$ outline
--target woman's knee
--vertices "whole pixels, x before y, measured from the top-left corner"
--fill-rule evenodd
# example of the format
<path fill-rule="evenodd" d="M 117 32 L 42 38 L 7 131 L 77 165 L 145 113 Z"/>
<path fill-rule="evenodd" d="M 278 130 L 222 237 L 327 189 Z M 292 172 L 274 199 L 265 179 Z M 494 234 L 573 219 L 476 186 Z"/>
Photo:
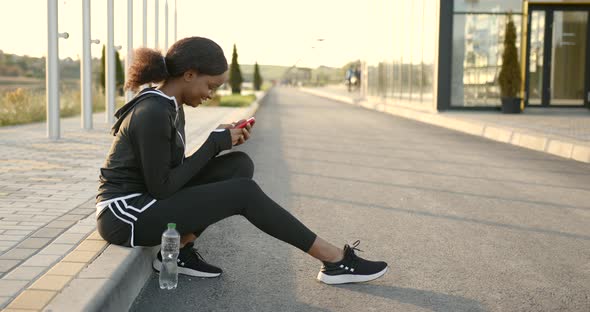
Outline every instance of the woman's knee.
<path fill-rule="evenodd" d="M 236 196 L 244 200 L 253 201 L 258 200 L 263 193 L 262 189 L 259 186 L 253 179 L 244 177 L 240 177 L 232 179 L 233 186 L 232 189 L 236 192 Z"/>
<path fill-rule="evenodd" d="M 253 177 L 254 169 L 254 164 L 252 160 L 249 155 L 245 153 L 240 151 L 235 151 L 226 155 L 231 155 L 232 163 L 233 161 L 236 169 L 235 177 L 242 177 L 251 179 Z"/>
<path fill-rule="evenodd" d="M 232 179 L 233 185 L 234 194 L 233 198 L 237 198 L 240 202 L 238 215 L 239 214 L 246 216 L 251 213 L 252 213 L 252 209 L 257 210 L 261 208 L 261 206 L 265 204 L 265 199 L 266 197 L 263 191 L 257 183 L 253 179 L 241 177 L 239 178 Z"/>
<path fill-rule="evenodd" d="M 249 192 L 256 190 L 260 188 L 256 182 L 251 178 L 245 177 L 238 177 L 233 179 L 234 182 L 238 184 L 238 189 L 245 190 Z"/>

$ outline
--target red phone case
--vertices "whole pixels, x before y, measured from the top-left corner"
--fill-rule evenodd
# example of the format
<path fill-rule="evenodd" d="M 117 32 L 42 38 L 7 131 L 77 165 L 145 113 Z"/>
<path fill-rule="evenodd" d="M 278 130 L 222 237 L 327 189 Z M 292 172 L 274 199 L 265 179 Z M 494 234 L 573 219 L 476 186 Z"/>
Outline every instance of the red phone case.
<path fill-rule="evenodd" d="M 240 129 L 246 127 L 247 124 L 254 124 L 255 122 L 255 121 L 254 117 L 252 117 L 247 120 L 236 126 L 234 127 Z"/>

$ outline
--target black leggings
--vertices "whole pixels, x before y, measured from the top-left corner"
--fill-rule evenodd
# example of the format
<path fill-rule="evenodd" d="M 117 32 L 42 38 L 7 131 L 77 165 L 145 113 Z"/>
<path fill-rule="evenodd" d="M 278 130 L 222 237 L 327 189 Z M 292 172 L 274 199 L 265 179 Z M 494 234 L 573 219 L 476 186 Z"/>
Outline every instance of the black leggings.
<path fill-rule="evenodd" d="M 114 202 L 99 216 L 97 226 L 102 237 L 110 243 L 127 246 L 151 246 L 160 245 L 161 235 L 170 222 L 176 223 L 177 229 L 181 235 L 192 233 L 198 236 L 210 225 L 233 215 L 242 215 L 258 228 L 268 234 L 294 246 L 305 252 L 309 250 L 316 238 L 315 234 L 288 212 L 267 196 L 253 180 L 254 164 L 248 155 L 242 152 L 233 152 L 213 158 L 184 188 L 168 198 L 155 201 L 145 209 L 132 207 L 134 200 L 146 202 L 145 197 Z"/>

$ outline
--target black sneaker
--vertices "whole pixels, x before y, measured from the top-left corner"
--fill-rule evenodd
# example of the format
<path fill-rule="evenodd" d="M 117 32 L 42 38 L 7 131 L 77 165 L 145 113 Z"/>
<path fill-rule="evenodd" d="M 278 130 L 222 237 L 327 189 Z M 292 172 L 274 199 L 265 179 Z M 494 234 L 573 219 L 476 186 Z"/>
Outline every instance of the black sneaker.
<path fill-rule="evenodd" d="M 194 243 L 189 243 L 180 249 L 177 261 L 178 269 L 178 273 L 198 277 L 217 277 L 221 275 L 222 271 L 221 269 L 205 262 L 202 256 L 194 249 L 193 250 Z M 162 265 L 162 261 L 161 250 L 153 261 L 153 267 L 156 271 L 160 272 Z"/>
<path fill-rule="evenodd" d="M 334 284 L 355 283 L 364 282 L 376 279 L 380 277 L 386 273 L 388 266 L 386 262 L 380 261 L 375 262 L 366 260 L 355 255 L 354 249 L 361 251 L 362 250 L 356 248 L 361 242 L 357 240 L 351 247 L 347 243 L 344 247 L 344 258 L 340 261 L 335 263 L 323 262 L 323 266 L 318 274 L 317 279 L 322 282 L 328 284 Z"/>

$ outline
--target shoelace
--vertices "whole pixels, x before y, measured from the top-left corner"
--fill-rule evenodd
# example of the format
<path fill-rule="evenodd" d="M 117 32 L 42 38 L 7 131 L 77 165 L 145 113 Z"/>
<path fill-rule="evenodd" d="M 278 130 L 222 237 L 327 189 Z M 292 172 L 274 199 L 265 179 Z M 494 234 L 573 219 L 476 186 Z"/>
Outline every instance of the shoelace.
<path fill-rule="evenodd" d="M 364 252 L 358 248 L 357 248 L 360 244 L 360 240 L 356 240 L 352 245 L 352 246 L 347 244 L 346 246 L 348 246 L 348 251 L 346 256 L 345 254 L 345 258 L 349 258 L 350 259 L 349 268 L 353 270 L 350 271 L 352 272 L 356 269 L 359 262 L 359 258 L 355 255 L 354 250 L 356 250 L 362 252 Z"/>
<path fill-rule="evenodd" d="M 194 248 L 193 249 L 193 245 L 188 246 L 188 245 L 186 246 L 181 249 L 185 249 L 185 248 L 189 250 L 189 253 L 195 256 L 196 256 L 197 260 L 199 260 L 206 263 L 206 262 L 202 255 Z M 179 258 L 176 260 L 181 261 L 181 259 Z"/>
<path fill-rule="evenodd" d="M 192 248 L 190 248 L 190 250 L 197 258 L 198 259 L 204 262 L 206 262 L 204 258 L 202 256 L 196 249 Z"/>
<path fill-rule="evenodd" d="M 350 249 L 353 250 L 357 250 L 361 252 L 363 252 L 363 251 L 357 248 L 360 244 L 360 240 L 356 240 L 351 247 L 349 244 Z"/>

